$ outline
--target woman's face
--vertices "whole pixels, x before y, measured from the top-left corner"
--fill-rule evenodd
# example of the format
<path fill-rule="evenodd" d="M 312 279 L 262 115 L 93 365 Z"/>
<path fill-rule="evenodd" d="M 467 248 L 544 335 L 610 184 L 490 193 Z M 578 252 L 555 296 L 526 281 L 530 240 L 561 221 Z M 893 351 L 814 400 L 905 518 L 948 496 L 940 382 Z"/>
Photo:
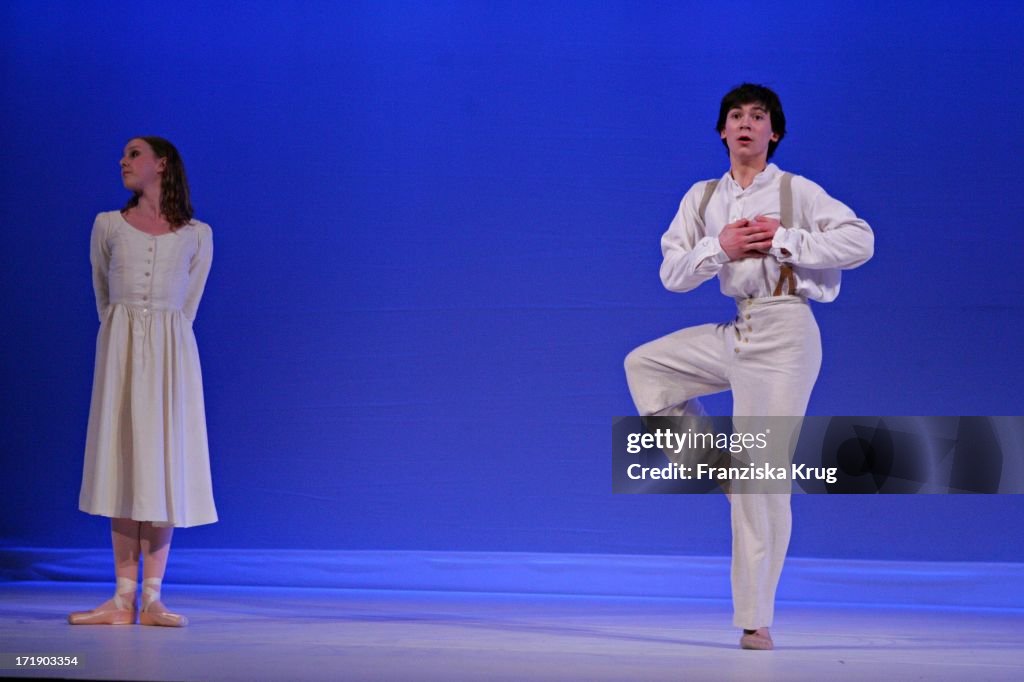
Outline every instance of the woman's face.
<path fill-rule="evenodd" d="M 166 166 L 166 159 L 156 157 L 152 147 L 144 140 L 137 138 L 129 141 L 125 148 L 120 164 L 123 184 L 128 189 L 135 192 L 142 192 L 147 188 L 153 186 L 160 187 L 160 176 Z"/>

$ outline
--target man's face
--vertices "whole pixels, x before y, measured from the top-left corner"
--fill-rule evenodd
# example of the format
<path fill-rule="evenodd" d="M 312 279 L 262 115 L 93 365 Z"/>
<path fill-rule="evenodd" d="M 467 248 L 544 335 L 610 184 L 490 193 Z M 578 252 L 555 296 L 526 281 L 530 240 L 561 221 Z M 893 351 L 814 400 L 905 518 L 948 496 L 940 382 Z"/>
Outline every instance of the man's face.
<path fill-rule="evenodd" d="M 756 102 L 735 107 L 727 113 L 725 125 L 720 137 L 727 143 L 731 158 L 744 161 L 766 160 L 769 143 L 778 141 L 778 136 L 772 130 L 770 116 L 762 104 Z"/>

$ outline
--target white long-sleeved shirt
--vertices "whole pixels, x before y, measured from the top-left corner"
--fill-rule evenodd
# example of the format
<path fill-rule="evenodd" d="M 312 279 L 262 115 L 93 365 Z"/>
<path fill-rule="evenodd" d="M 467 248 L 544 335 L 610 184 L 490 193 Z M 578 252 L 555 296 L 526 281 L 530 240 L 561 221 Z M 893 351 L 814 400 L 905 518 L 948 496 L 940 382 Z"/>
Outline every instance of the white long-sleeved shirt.
<path fill-rule="evenodd" d="M 730 261 L 719 243 L 719 235 L 725 225 L 743 218 L 752 220 L 759 215 L 778 219 L 780 215 L 780 182 L 783 172 L 770 163 L 745 190 L 726 171 L 706 208 L 703 227 L 697 214 L 707 181 L 695 183 L 682 199 L 678 212 L 661 240 L 663 259 L 660 273 L 663 284 L 671 291 L 686 292 L 718 274 L 722 293 L 733 298 L 770 297 L 778 281 L 782 262 L 792 264 L 799 296 L 822 302 L 834 301 L 840 290 L 841 270 L 854 268 L 866 262 L 873 255 L 874 235 L 867 223 L 856 216 L 850 208 L 829 196 L 820 186 L 802 176 L 794 175 L 792 181 L 794 225 L 781 227 L 776 231 L 768 257 Z"/>

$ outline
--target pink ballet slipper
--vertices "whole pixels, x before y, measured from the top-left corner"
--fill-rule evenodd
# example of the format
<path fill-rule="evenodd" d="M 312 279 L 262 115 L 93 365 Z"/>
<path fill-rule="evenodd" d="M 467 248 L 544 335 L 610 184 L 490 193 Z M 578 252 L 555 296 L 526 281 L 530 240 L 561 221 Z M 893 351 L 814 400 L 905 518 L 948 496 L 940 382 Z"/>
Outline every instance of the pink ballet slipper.
<path fill-rule="evenodd" d="M 188 619 L 182 615 L 169 612 L 160 600 L 154 600 L 142 608 L 139 614 L 139 621 L 141 625 L 152 626 L 175 627 L 185 627 L 188 623 Z"/>
<path fill-rule="evenodd" d="M 767 627 L 757 629 L 753 633 L 744 632 L 740 640 L 740 645 L 742 649 L 755 650 L 771 650 L 775 647 Z"/>
<path fill-rule="evenodd" d="M 120 597 L 115 597 L 102 604 L 93 610 L 74 612 L 68 616 L 68 623 L 74 625 L 127 625 L 134 624 L 136 616 L 134 597 L 130 601 Z"/>

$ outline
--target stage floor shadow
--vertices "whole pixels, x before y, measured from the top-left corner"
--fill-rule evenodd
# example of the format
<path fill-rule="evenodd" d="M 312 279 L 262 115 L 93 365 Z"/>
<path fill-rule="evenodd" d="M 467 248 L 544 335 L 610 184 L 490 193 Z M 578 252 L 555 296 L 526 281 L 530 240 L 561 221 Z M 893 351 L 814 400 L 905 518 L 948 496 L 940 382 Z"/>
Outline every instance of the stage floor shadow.
<path fill-rule="evenodd" d="M 906 679 L 949 680 L 1024 680 L 1024 633 L 1021 610 L 781 603 L 773 629 L 777 650 L 770 652 L 741 651 L 727 600 L 372 590 L 295 589 L 180 585 L 165 587 L 165 602 L 191 618 L 190 627 L 179 629 L 130 626 L 68 626 L 66 612 L 91 607 L 110 597 L 110 585 L 51 582 L 0 582 L 0 653 L 20 655 L 78 655 L 78 668 L 0 670 L 2 676 L 105 680 L 204 681 L 233 680 L 826 680 Z"/>

